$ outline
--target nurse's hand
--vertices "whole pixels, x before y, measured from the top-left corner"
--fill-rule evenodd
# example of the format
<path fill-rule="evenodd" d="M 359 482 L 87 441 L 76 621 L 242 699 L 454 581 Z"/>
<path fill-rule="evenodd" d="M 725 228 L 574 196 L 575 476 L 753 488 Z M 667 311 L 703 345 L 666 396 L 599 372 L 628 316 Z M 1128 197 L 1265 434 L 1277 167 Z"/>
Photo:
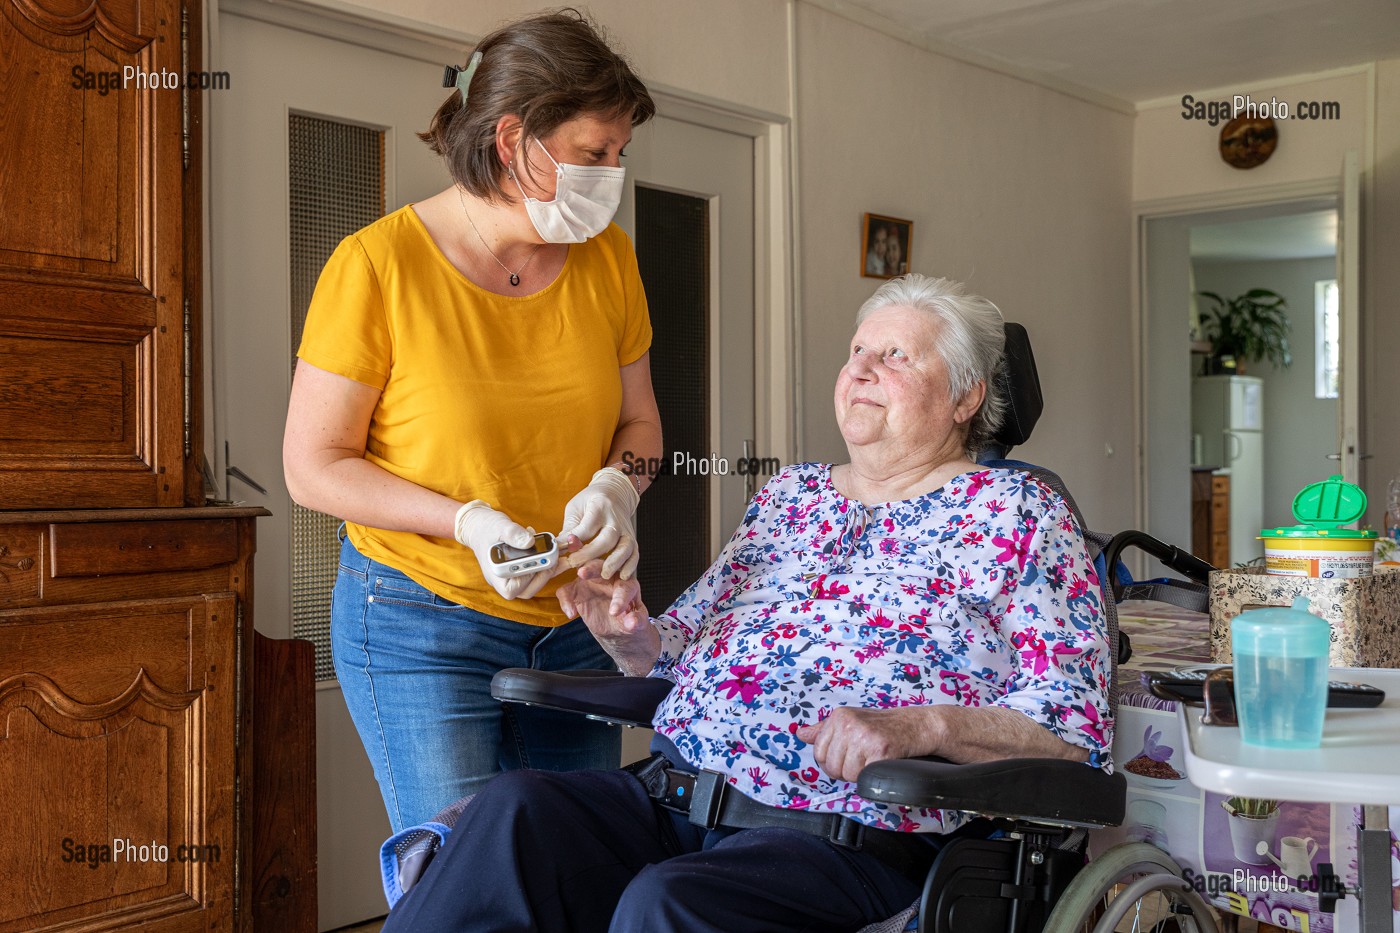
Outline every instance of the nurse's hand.
<path fill-rule="evenodd" d="M 558 536 L 562 542 L 574 537 L 582 545 L 570 553 L 567 559 L 568 567 L 580 567 L 595 559 L 602 559 L 601 576 L 606 580 L 618 575 L 624 581 L 632 578 L 639 559 L 636 538 L 634 513 L 640 498 L 632 480 L 615 467 L 606 467 L 596 472 L 587 486 L 570 500 L 565 509 L 563 527 Z"/>
<path fill-rule="evenodd" d="M 490 554 L 491 549 L 497 542 L 520 548 L 530 548 L 533 544 L 535 531 L 518 524 L 503 513 L 493 509 L 480 500 L 474 500 L 459 508 L 454 525 L 454 538 L 474 552 L 486 581 L 506 600 L 533 597 L 554 576 L 555 570 L 544 570 L 533 574 L 514 577 L 501 577 L 494 574 Z"/>

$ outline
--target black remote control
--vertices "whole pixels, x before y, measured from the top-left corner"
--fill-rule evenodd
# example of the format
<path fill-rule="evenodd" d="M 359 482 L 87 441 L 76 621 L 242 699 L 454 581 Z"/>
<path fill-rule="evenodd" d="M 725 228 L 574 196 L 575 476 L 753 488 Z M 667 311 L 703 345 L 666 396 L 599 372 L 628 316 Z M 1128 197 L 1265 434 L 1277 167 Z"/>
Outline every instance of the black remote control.
<path fill-rule="evenodd" d="M 1154 695 L 1162 699 L 1198 703 L 1203 702 L 1204 683 L 1210 670 L 1193 670 L 1143 673 L 1144 681 Z M 1380 705 L 1385 699 L 1384 691 L 1369 684 L 1334 681 L 1328 681 L 1328 708 L 1372 708 Z"/>

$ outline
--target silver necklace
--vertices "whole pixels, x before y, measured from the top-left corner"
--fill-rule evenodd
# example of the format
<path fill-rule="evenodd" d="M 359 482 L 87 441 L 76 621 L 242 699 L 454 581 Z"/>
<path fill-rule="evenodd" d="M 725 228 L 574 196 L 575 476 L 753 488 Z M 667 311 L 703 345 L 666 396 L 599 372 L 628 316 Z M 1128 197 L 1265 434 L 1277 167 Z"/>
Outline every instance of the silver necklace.
<path fill-rule="evenodd" d="M 460 187 L 458 187 L 459 200 L 470 225 L 481 241 L 483 246 L 502 269 L 508 274 L 510 283 L 513 287 L 518 287 L 520 283 L 519 275 L 529 264 L 542 244 L 536 244 L 525 261 L 516 271 L 512 272 L 499 258 L 491 248 L 475 223 L 467 209 L 464 196 Z"/>

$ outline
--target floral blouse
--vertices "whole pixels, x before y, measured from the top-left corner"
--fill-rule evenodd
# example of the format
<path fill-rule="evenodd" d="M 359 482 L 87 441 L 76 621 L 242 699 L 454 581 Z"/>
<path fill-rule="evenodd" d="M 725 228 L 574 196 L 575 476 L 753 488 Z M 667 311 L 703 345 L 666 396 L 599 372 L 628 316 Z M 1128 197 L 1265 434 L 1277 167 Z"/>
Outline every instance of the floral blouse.
<path fill-rule="evenodd" d="M 841 495 L 832 484 L 829 464 L 790 466 L 772 478 L 752 501 L 743 522 L 708 571 L 653 623 L 661 638 L 661 654 L 652 672 L 678 684 L 656 713 L 653 726 L 695 767 L 723 772 L 737 790 L 777 807 L 843 812 L 868 825 L 907 831 L 949 831 L 967 819 L 965 813 L 877 804 L 859 797 L 854 783 L 832 779 L 817 766 L 811 747 L 793 735 L 798 726 L 819 722 L 837 706 L 880 708 L 946 703 L 972 707 L 999 706 L 1020 711 L 1065 741 L 1090 750 L 1090 765 L 1107 768 L 1112 726 L 1107 697 L 1111 664 L 1099 586 L 1076 521 L 1062 497 L 1026 472 L 998 468 L 965 473 L 923 497 L 869 507 Z"/>

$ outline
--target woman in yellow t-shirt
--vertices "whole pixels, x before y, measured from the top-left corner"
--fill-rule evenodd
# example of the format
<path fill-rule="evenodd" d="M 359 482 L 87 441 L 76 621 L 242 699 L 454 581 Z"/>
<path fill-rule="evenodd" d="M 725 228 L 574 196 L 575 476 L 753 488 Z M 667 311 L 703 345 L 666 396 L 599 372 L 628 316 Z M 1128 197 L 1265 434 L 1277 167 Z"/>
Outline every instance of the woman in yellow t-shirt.
<path fill-rule="evenodd" d="M 559 531 L 564 568 L 602 557 L 605 574 L 631 577 L 638 561 L 633 512 L 646 481 L 615 466 L 661 453 L 661 430 L 649 372 L 650 323 L 635 256 L 626 235 L 610 222 L 622 192 L 621 156 L 634 128 L 655 113 L 648 90 L 579 13 L 562 10 L 507 24 L 481 41 L 465 68 L 447 70 L 456 88 L 422 137 L 446 161 L 455 184 L 439 194 L 396 211 L 342 241 L 324 268 L 309 310 L 292 393 L 283 451 L 288 488 L 297 503 L 343 518 L 347 527 L 332 604 L 332 655 L 346 701 L 374 768 L 395 832 L 426 820 L 503 769 L 616 767 L 619 755 L 616 729 L 546 711 L 502 706 L 489 697 L 489 679 L 504 666 L 563 669 L 611 666 L 581 621 L 564 617 L 554 596 L 553 570 L 505 580 L 489 570 L 493 545 L 529 546 L 535 531 Z"/>

